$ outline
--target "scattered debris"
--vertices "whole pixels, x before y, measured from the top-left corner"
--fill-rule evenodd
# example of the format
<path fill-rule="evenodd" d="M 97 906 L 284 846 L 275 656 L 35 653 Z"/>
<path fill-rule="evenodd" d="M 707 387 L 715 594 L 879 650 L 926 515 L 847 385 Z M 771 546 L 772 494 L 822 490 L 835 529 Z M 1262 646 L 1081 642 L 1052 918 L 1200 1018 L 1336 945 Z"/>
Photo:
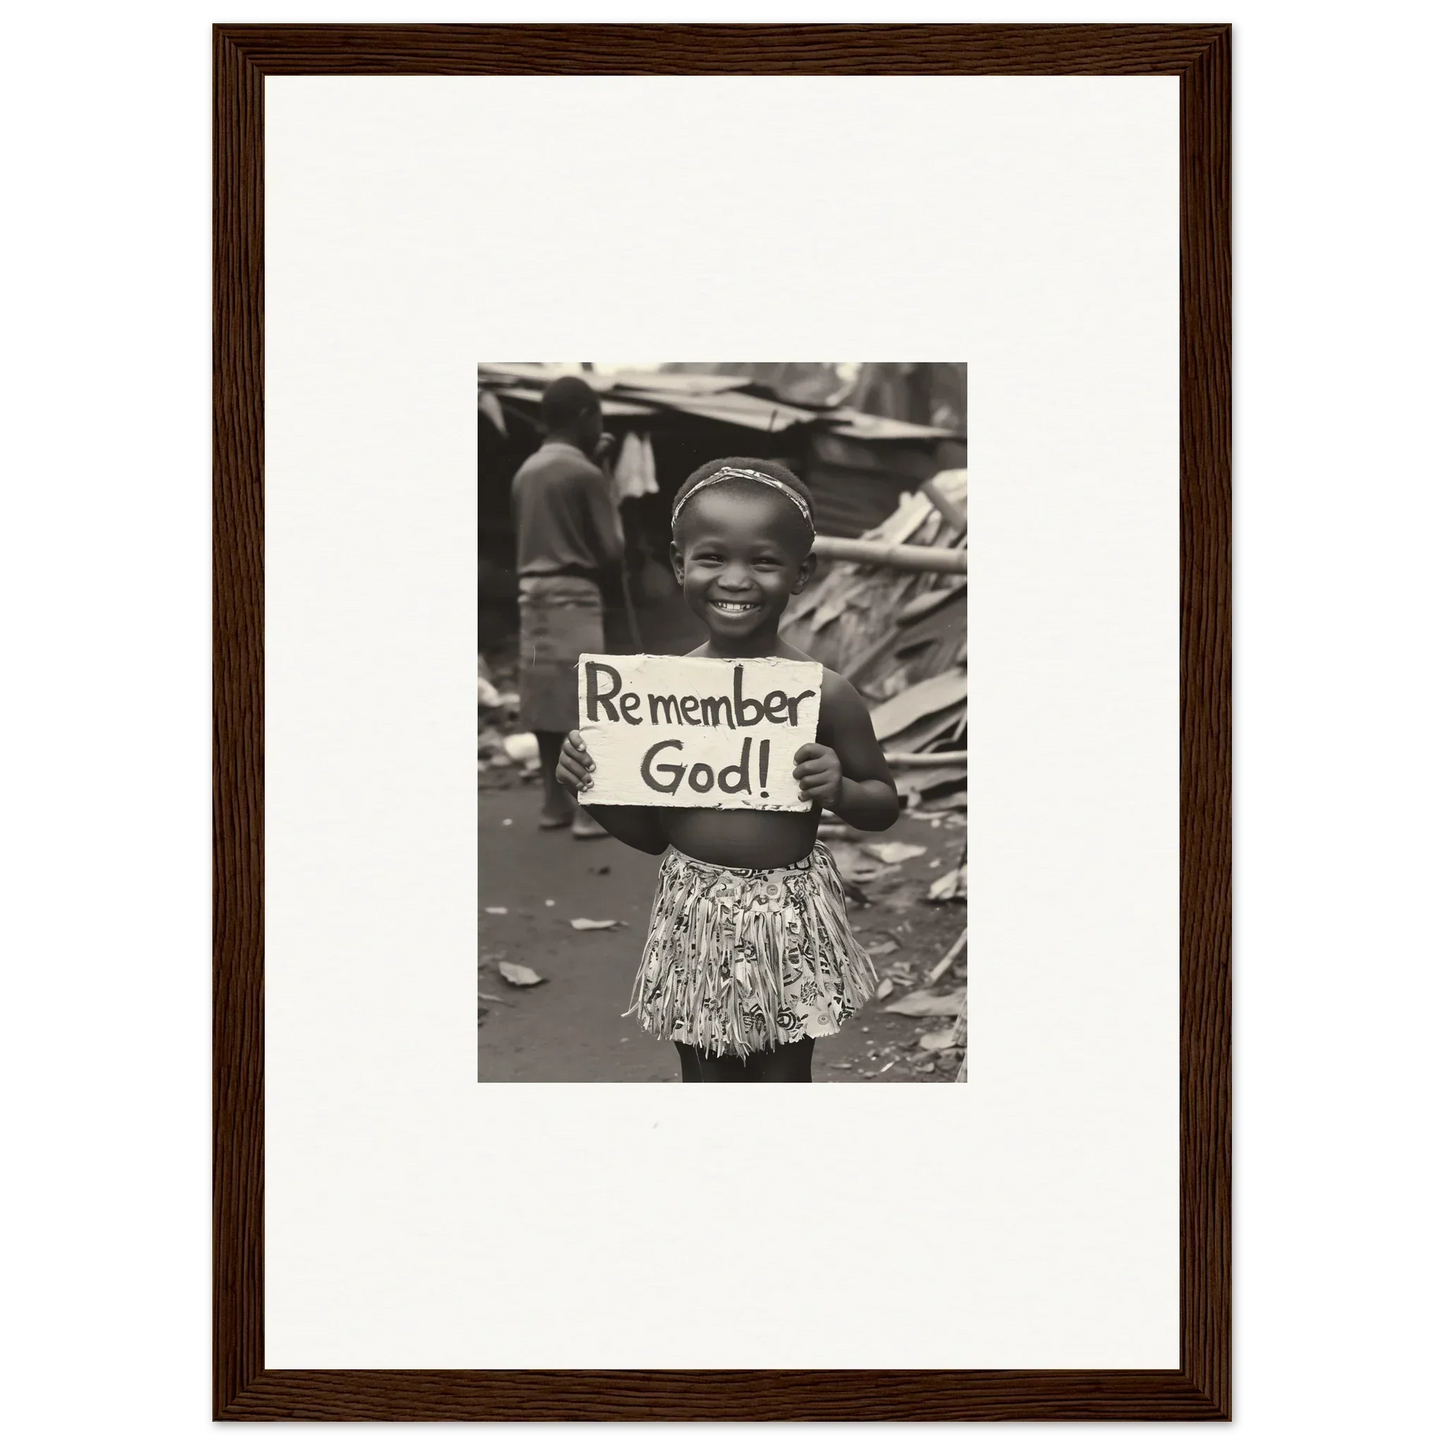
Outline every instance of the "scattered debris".
<path fill-rule="evenodd" d="M 937 751 L 941 763 L 944 757 L 965 750 L 967 699 L 957 697 L 957 686 L 962 685 L 956 682 L 953 691 L 955 700 L 936 712 L 924 712 L 884 739 L 886 753 L 908 756 L 926 756 Z M 919 702 L 923 706 L 929 706 L 930 696 L 926 691 L 923 700 L 915 700 L 911 691 L 887 705 Z M 875 728 L 891 729 L 887 716 L 875 721 Z M 934 802 L 934 807 L 949 807 L 949 801 L 941 798 Z M 911 786 L 911 778 L 899 780 L 904 786 Z M 919 684 L 923 688 L 928 689 L 929 684 Z"/>
<path fill-rule="evenodd" d="M 867 950 L 871 956 L 875 958 L 889 955 L 897 951 L 899 945 L 894 939 L 886 939 L 885 940 L 868 945 Z"/>
<path fill-rule="evenodd" d="M 620 926 L 619 921 L 611 919 L 603 920 L 596 920 L 583 917 L 578 917 L 570 920 L 570 926 L 576 931 L 591 931 L 612 929 Z"/>
<path fill-rule="evenodd" d="M 919 744 L 950 734 L 957 710 L 967 705 L 967 676 L 961 667 L 924 679 L 872 709 L 874 731 L 880 743 L 893 743 L 898 751 L 923 751 Z"/>
<path fill-rule="evenodd" d="M 919 1067 L 918 1072 L 929 1074 L 935 1072 L 935 1062 L 929 1061 Z"/>
<path fill-rule="evenodd" d="M 952 1028 L 944 1030 L 927 1033 L 921 1036 L 918 1041 L 919 1048 L 931 1052 L 940 1052 L 952 1046 Z"/>
<path fill-rule="evenodd" d="M 880 1070 L 878 1071 L 880 1075 L 886 1072 L 893 1067 L 898 1060 L 893 1059 Z"/>
<path fill-rule="evenodd" d="M 901 772 L 897 781 L 900 801 L 905 808 L 910 808 L 925 797 L 932 801 L 938 801 L 941 794 L 949 794 L 946 800 L 963 810 L 967 807 L 966 791 L 967 767 L 949 765 Z"/>
<path fill-rule="evenodd" d="M 956 1082 L 967 1082 L 968 1020 L 966 990 L 964 1001 L 951 1033 L 952 1046 L 961 1051 L 960 1068 Z"/>
<path fill-rule="evenodd" d="M 522 764 L 527 762 L 538 763 L 540 758 L 538 742 L 534 733 L 527 732 L 508 735 L 503 740 L 502 746 L 506 756 L 515 763 Z"/>
<path fill-rule="evenodd" d="M 604 864 L 599 866 L 588 866 L 587 872 L 598 875 L 605 875 L 610 873 L 610 865 Z"/>
<path fill-rule="evenodd" d="M 912 909 L 919 900 L 919 895 L 915 886 L 905 881 L 900 883 L 881 896 L 880 901 L 886 906 L 894 910 L 905 911 Z"/>
<path fill-rule="evenodd" d="M 867 696 L 878 701 L 963 660 L 967 644 L 960 611 L 966 606 L 967 573 L 952 570 L 962 557 L 966 566 L 966 532 L 944 518 L 926 494 L 905 494 L 893 514 L 859 540 L 880 545 L 885 556 L 890 547 L 938 547 L 940 571 L 902 570 L 864 560 L 835 562 L 827 576 L 799 600 L 783 629 L 786 639 L 845 676 Z M 953 469 L 936 474 L 931 484 L 955 517 L 966 516 L 967 472 Z M 940 627 L 929 625 L 950 612 L 960 613 Z M 889 620 L 880 637 L 879 619 Z"/>
<path fill-rule="evenodd" d="M 910 1017 L 926 1017 L 935 1016 L 955 1018 L 964 1006 L 965 990 L 944 994 L 935 994 L 920 990 L 909 994 L 886 1007 L 885 1012 L 899 1014 Z"/>
<path fill-rule="evenodd" d="M 831 851 L 840 875 L 846 883 L 861 884 L 871 883 L 889 874 L 897 872 L 900 866 L 896 863 L 885 863 L 862 848 L 850 843 L 836 845 Z"/>
<path fill-rule="evenodd" d="M 502 1004 L 508 1007 L 513 1007 L 512 1002 L 499 996 L 482 991 L 478 989 L 478 998 L 489 1002 Z"/>
<path fill-rule="evenodd" d="M 529 987 L 544 983 L 545 979 L 528 966 L 502 961 L 497 964 L 498 972 L 507 983 L 516 987 Z"/>
<path fill-rule="evenodd" d="M 512 826 L 513 820 L 510 818 L 502 818 L 502 826 L 507 827 Z"/>
<path fill-rule="evenodd" d="M 487 906 L 484 911 L 489 914 L 496 915 L 503 915 L 507 914 L 509 910 L 506 906 Z"/>
<path fill-rule="evenodd" d="M 492 725 L 505 722 L 516 709 L 519 699 L 516 693 L 499 689 L 492 672 L 483 656 L 479 654 L 477 662 L 477 695 L 479 722 L 484 718 Z"/>
<path fill-rule="evenodd" d="M 898 624 L 911 623 L 934 613 L 948 601 L 967 589 L 966 577 L 955 576 L 950 578 L 946 585 L 918 594 L 898 611 L 895 619 Z"/>
<path fill-rule="evenodd" d="M 959 937 L 939 961 L 929 972 L 927 976 L 927 984 L 935 985 L 966 947 L 967 941 L 967 928 L 965 927 Z"/>
<path fill-rule="evenodd" d="M 875 998 L 880 1001 L 885 999 L 890 996 L 896 986 L 892 978 L 884 978 L 879 984 L 875 992 Z"/>
<path fill-rule="evenodd" d="M 884 864 L 896 865 L 927 853 L 928 849 L 924 846 L 896 841 L 875 842 L 861 845 L 861 851 Z"/>
<path fill-rule="evenodd" d="M 929 887 L 927 897 L 930 902 L 946 902 L 966 898 L 966 882 L 967 868 L 965 864 L 939 876 Z"/>

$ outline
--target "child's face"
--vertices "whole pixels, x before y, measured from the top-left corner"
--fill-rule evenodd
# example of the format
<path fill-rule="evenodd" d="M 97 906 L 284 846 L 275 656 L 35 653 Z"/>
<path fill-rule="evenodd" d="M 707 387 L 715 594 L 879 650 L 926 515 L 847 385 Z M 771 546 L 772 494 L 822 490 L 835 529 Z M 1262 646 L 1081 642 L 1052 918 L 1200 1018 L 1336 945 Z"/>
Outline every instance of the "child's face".
<path fill-rule="evenodd" d="M 704 491 L 686 504 L 671 551 L 674 568 L 688 607 L 704 621 L 713 637 L 734 641 L 774 633 L 789 597 L 801 591 L 814 570 L 815 559 L 802 545 L 796 513 L 792 503 L 759 487 L 756 491 Z"/>

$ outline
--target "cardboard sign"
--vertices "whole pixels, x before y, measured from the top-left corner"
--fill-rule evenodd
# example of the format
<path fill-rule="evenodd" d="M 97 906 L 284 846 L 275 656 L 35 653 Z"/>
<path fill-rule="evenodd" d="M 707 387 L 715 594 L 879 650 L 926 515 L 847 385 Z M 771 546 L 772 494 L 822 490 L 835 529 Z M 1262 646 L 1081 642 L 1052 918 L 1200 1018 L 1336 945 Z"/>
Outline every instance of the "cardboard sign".
<path fill-rule="evenodd" d="M 580 732 L 595 764 L 593 787 L 581 796 L 585 804 L 809 811 L 792 775 L 796 750 L 816 738 L 822 682 L 822 666 L 771 657 L 729 660 L 666 656 L 582 654 L 578 667 Z"/>

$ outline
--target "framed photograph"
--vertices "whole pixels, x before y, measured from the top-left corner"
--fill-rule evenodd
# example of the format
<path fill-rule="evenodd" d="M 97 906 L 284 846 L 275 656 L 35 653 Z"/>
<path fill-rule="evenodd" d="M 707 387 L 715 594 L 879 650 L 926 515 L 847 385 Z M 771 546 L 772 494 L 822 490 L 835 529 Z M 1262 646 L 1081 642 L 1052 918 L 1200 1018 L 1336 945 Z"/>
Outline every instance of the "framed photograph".
<path fill-rule="evenodd" d="M 478 790 L 478 1080 L 483 1082 L 804 1081 L 958 1082 L 967 1076 L 967 364 L 947 362 L 593 363 L 483 363 L 478 367 L 479 703 Z M 737 510 L 763 528 L 736 553 L 716 530 Z M 569 756 L 587 771 L 579 791 L 565 786 Z M 816 796 L 837 758 L 837 796 Z"/>
<path fill-rule="evenodd" d="M 219 26 L 215 27 L 215 1173 L 214 1414 L 217 1419 L 529 1420 L 1229 1419 L 1230 1404 L 1229 26 Z M 719 1082 L 852 1084 L 820 1091 L 653 1088 Z"/>

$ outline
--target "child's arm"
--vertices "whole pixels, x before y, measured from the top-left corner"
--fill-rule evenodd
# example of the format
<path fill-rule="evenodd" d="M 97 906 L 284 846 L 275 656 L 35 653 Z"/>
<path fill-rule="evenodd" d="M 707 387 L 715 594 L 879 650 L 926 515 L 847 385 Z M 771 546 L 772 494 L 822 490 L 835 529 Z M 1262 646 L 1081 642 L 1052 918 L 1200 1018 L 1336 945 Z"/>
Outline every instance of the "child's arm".
<path fill-rule="evenodd" d="M 825 670 L 819 732 L 830 741 L 806 744 L 796 752 L 794 776 L 799 782 L 801 796 L 828 808 L 848 824 L 866 831 L 881 831 L 891 827 L 899 815 L 899 804 L 892 776 L 873 730 L 870 714 L 856 690 L 844 679 Z"/>
<path fill-rule="evenodd" d="M 589 805 L 584 804 L 590 816 L 612 836 L 630 846 L 651 854 L 661 854 L 668 845 L 654 809 L 645 806 Z M 576 799 L 590 787 L 595 766 L 578 731 L 572 730 L 564 739 L 556 774 L 557 780 Z"/>

